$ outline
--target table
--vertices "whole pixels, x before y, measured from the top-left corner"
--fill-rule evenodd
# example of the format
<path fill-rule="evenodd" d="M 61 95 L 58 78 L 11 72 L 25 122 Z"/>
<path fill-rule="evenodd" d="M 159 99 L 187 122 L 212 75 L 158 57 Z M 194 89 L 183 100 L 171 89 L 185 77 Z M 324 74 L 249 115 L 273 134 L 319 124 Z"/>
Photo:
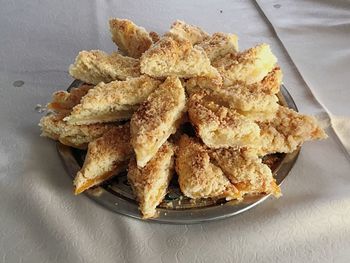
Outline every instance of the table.
<path fill-rule="evenodd" d="M 349 40 L 350 24 L 350 4 L 346 1 L 309 1 L 297 2 L 288 0 L 246 1 L 219 0 L 215 1 L 149 1 L 59 1 L 3 1 L 0 11 L 0 195 L 0 262 L 7 262 L 349 262 L 350 256 L 350 139 L 350 93 L 349 84 L 350 50 Z M 284 83 L 294 98 L 301 112 L 316 115 L 326 128 L 329 138 L 323 141 L 305 144 L 298 161 L 282 187 L 283 197 L 277 200 L 271 198 L 254 209 L 229 219 L 197 225 L 169 225 L 144 222 L 113 213 L 101 207 L 82 195 L 77 197 L 72 194 L 72 181 L 66 174 L 56 152 L 55 143 L 39 136 L 38 122 L 43 113 L 38 112 L 36 105 L 47 103 L 53 91 L 66 88 L 72 80 L 66 71 L 79 50 L 100 49 L 110 52 L 116 48 L 109 38 L 108 21 L 110 17 L 128 18 L 150 30 L 164 33 L 176 18 L 201 27 L 210 33 L 218 31 L 233 32 L 239 35 L 241 49 L 263 42 L 269 43 L 277 56 L 284 73 Z"/>

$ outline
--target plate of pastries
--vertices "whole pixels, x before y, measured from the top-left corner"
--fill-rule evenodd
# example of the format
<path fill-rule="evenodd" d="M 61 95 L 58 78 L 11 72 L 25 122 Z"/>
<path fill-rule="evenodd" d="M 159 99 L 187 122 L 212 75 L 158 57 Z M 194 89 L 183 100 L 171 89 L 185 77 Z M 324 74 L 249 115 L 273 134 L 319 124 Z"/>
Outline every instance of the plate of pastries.
<path fill-rule="evenodd" d="M 325 139 L 327 135 L 314 117 L 299 113 L 291 97 L 282 83 L 282 71 L 269 45 L 262 43 L 245 50 L 239 50 L 237 34 L 218 32 L 209 34 L 199 27 L 176 20 L 164 35 L 151 32 L 127 19 L 114 18 L 109 20 L 111 39 L 116 45 L 115 51 L 110 53 L 99 50 L 80 51 L 68 71 L 75 80 L 67 91 L 56 91 L 47 105 L 47 114 L 40 119 L 41 135 L 57 141 L 58 152 L 68 173 L 73 179 L 72 192 L 76 195 L 83 193 L 113 211 L 133 217 L 152 221 L 172 223 L 195 223 L 228 217 L 246 211 L 270 197 L 277 198 L 282 196 L 280 185 L 296 161 L 301 145 L 307 141 Z"/>

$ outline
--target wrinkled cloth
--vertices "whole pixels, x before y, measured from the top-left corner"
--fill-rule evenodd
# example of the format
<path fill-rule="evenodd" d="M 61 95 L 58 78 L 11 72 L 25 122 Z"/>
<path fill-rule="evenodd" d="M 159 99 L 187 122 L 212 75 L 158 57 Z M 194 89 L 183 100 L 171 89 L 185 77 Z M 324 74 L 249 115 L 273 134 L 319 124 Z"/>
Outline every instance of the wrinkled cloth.
<path fill-rule="evenodd" d="M 350 204 L 349 177 L 350 165 L 343 144 L 329 124 L 333 119 L 331 114 L 347 118 L 349 113 L 346 97 L 349 91 L 345 78 L 334 85 L 334 90 L 328 89 L 326 83 L 346 72 L 345 67 L 349 68 L 348 53 L 322 52 L 327 44 L 306 52 L 300 50 L 309 47 L 309 42 L 296 39 L 299 45 L 291 47 L 292 38 L 284 39 L 280 34 L 276 35 L 269 21 L 277 28 L 280 22 L 261 12 L 259 4 L 265 12 L 269 8 L 275 13 L 284 10 L 283 0 L 279 9 L 273 7 L 277 1 L 239 1 L 222 0 L 214 1 L 159 1 L 153 0 L 131 1 L 27 1 L 3 1 L 0 11 L 0 195 L 0 262 L 228 262 L 347 262 L 350 257 Z M 81 49 L 100 49 L 109 52 L 117 49 L 110 39 L 108 24 L 109 17 L 129 18 L 150 31 L 166 32 L 174 19 L 181 19 L 201 27 L 210 33 L 221 31 L 239 34 L 241 50 L 262 42 L 269 43 L 277 56 L 284 73 L 284 84 L 291 94 L 301 112 L 315 115 L 326 125 L 329 138 L 323 141 L 305 144 L 297 162 L 282 186 L 283 196 L 279 199 L 270 198 L 256 207 L 242 214 L 223 220 L 195 225 L 172 225 L 152 223 L 129 218 L 112 212 L 98 205 L 83 195 L 73 196 L 71 177 L 67 175 L 58 156 L 54 142 L 40 136 L 38 122 L 43 113 L 38 112 L 37 104 L 45 105 L 49 100 L 53 91 L 67 88 L 72 80 L 66 70 Z M 318 9 L 327 14 L 342 13 L 337 5 L 327 5 L 323 2 L 306 1 L 315 4 L 311 13 L 304 12 L 298 19 L 300 23 Z M 291 33 L 308 34 L 293 18 L 288 18 L 292 13 L 285 12 L 282 18 L 287 20 L 283 25 Z M 311 66 L 308 60 L 296 60 L 297 53 L 321 52 L 322 57 Z M 340 17 L 328 16 L 329 22 L 346 30 L 346 12 Z M 347 37 L 346 32 L 339 29 L 339 34 L 333 33 L 332 40 Z M 347 129 L 343 119 L 339 118 L 336 126 Z M 314 18 L 313 24 L 325 22 Z M 333 69 L 326 73 L 321 68 Z M 320 39 L 325 33 L 319 30 Z M 310 74 L 313 66 L 316 73 Z M 330 44 L 325 35 L 323 40 Z M 334 103 L 332 98 L 341 100 Z"/>

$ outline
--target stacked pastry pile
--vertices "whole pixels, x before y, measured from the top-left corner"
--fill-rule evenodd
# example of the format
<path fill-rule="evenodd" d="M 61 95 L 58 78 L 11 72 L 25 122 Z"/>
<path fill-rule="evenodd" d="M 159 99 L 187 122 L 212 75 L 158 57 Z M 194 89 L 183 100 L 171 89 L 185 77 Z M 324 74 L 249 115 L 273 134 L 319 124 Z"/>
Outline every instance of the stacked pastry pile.
<path fill-rule="evenodd" d="M 138 201 L 144 218 L 156 217 L 156 208 L 165 196 L 171 177 L 177 176 L 182 193 L 189 198 L 211 198 L 242 199 L 243 195 L 264 193 L 279 196 L 280 191 L 268 166 L 262 163 L 262 156 L 273 153 L 287 153 L 296 150 L 305 140 L 324 139 L 326 135 L 313 118 L 279 105 L 277 95 L 282 79 L 282 74 L 275 57 L 267 44 L 261 44 L 239 53 L 237 35 L 216 32 L 211 36 L 199 28 L 180 21 L 173 23 L 169 31 L 160 38 L 154 31 L 150 33 L 128 20 L 113 19 L 109 21 L 112 38 L 120 50 L 109 54 L 99 50 L 81 51 L 69 71 L 72 76 L 85 84 L 68 92 L 62 91 L 56 92 L 48 106 L 53 112 L 40 120 L 43 135 L 70 146 L 87 150 L 85 162 L 74 181 L 76 195 L 101 183 L 124 170 L 128 170 L 128 179 Z M 193 127 L 195 134 L 184 132 L 183 125 Z"/>

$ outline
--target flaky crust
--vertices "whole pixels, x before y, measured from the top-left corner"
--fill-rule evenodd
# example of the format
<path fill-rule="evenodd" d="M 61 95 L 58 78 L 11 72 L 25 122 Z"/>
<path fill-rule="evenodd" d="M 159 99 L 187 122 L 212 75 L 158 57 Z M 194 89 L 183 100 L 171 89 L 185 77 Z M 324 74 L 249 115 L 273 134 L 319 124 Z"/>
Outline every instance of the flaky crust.
<path fill-rule="evenodd" d="M 236 84 L 228 87 L 224 87 L 217 89 L 210 94 L 215 97 L 218 102 L 223 105 L 227 105 L 229 108 L 234 109 L 241 114 L 252 120 L 267 120 L 273 118 L 279 106 L 277 102 L 278 102 L 278 97 L 273 94 L 267 94 L 261 91 L 257 91 L 255 85 Z"/>
<path fill-rule="evenodd" d="M 42 131 L 41 136 L 47 137 L 59 141 L 63 144 L 77 148 L 82 149 L 86 149 L 88 143 L 100 137 L 105 133 L 115 126 L 114 124 L 103 124 L 81 125 L 73 125 L 69 124 L 63 120 L 65 115 L 61 114 L 50 114 L 52 115 L 45 116 L 41 118 L 39 125 Z"/>
<path fill-rule="evenodd" d="M 273 70 L 269 72 L 267 76 L 266 75 L 262 81 L 255 84 L 251 85 L 251 89 L 255 89 L 257 93 L 258 92 L 263 92 L 270 95 L 273 94 L 277 94 L 280 90 L 280 89 L 282 82 L 282 75 L 283 77 L 282 71 L 279 66 L 278 66 L 273 69 Z"/>
<path fill-rule="evenodd" d="M 185 83 L 186 92 L 189 94 L 203 90 L 210 91 L 218 91 L 219 95 L 221 88 L 223 93 L 226 93 L 225 90 L 229 90 L 231 86 L 235 87 L 240 86 L 244 87 L 249 93 L 255 93 L 268 95 L 275 95 L 280 91 L 280 87 L 282 83 L 282 73 L 281 68 L 277 66 L 271 71 L 259 82 L 252 84 L 248 85 L 243 82 L 238 82 L 232 85 L 226 86 L 223 85 L 222 78 L 195 77 L 188 79 Z"/>
<path fill-rule="evenodd" d="M 238 39 L 237 35 L 233 34 L 228 34 L 220 32 L 216 32 L 218 33 L 215 33 L 209 38 L 198 44 L 198 46 L 202 47 L 206 53 L 209 59 L 213 62 L 214 60 L 224 56 L 229 53 L 236 53 L 239 51 L 238 44 Z"/>
<path fill-rule="evenodd" d="M 181 190 L 184 195 L 193 199 L 204 198 L 220 198 L 224 197 L 227 199 L 232 199 L 241 198 L 237 190 L 224 175 L 221 169 L 215 165 L 210 161 L 210 157 L 206 148 L 197 141 L 184 134 L 179 141 L 176 162 L 176 170 L 179 177 L 178 179 Z"/>
<path fill-rule="evenodd" d="M 279 92 L 281 83 L 282 73 L 279 67 L 276 67 L 260 82 L 248 85 L 242 82 L 229 86 L 224 86 L 212 79 L 198 77 L 187 80 L 185 84 L 187 94 L 191 95 L 192 94 L 204 91 L 214 97 L 217 103 L 235 110 L 242 115 L 254 121 L 260 121 L 271 120 L 274 116 L 278 108 L 278 98 L 275 94 Z"/>
<path fill-rule="evenodd" d="M 116 126 L 111 129 L 102 136 L 89 144 L 87 154 L 82 169 L 78 172 L 74 181 L 75 190 L 75 194 L 78 194 L 109 179 L 126 168 L 127 163 L 132 154 L 132 148 L 130 144 L 130 132 L 129 123 L 121 126 Z"/>
<path fill-rule="evenodd" d="M 261 159 L 251 150 L 244 148 L 228 148 L 226 149 L 216 149 L 210 151 L 210 156 L 215 164 L 222 169 L 222 170 L 231 183 L 235 185 L 242 195 L 249 194 L 257 194 L 264 193 L 269 194 L 271 193 L 277 197 L 280 196 L 281 192 L 273 177 L 270 169 L 267 165 L 263 164 Z"/>
<path fill-rule="evenodd" d="M 96 85 L 101 82 L 107 83 L 116 80 L 124 80 L 130 77 L 138 77 L 140 74 L 139 60 L 134 58 L 128 57 L 122 55 L 117 52 L 115 52 L 110 55 L 102 51 L 98 50 L 92 50 L 90 51 L 81 51 L 75 59 L 75 63 L 70 66 L 69 71 L 70 75 L 75 78 L 83 81 L 87 83 Z"/>
<path fill-rule="evenodd" d="M 223 57 L 218 59 L 213 62 L 213 66 L 217 68 L 221 75 L 223 79 L 223 83 L 226 87 L 237 83 L 238 82 L 249 84 L 260 82 L 275 66 L 277 62 L 277 58 L 273 54 L 268 44 L 262 44 L 247 50 L 241 53 L 230 53 Z"/>
<path fill-rule="evenodd" d="M 186 81 L 185 82 L 185 88 L 188 95 L 205 90 L 206 91 L 213 91 L 221 88 L 222 86 L 222 80 L 221 76 L 216 78 L 208 77 L 195 77 L 191 78 Z"/>
<path fill-rule="evenodd" d="M 80 103 L 82 97 L 86 95 L 89 90 L 94 87 L 92 85 L 84 84 L 72 89 L 69 92 L 65 91 L 58 91 L 53 94 L 51 102 L 47 104 L 47 108 L 58 113 L 67 114 L 71 111 L 74 106 Z"/>
<path fill-rule="evenodd" d="M 215 148 L 239 146 L 248 146 L 259 145 L 259 135 L 260 131 L 259 126 L 245 117 L 239 114 L 236 110 L 220 105 L 216 102 L 216 98 L 205 92 L 197 93 L 191 95 L 188 104 L 188 111 L 190 120 L 195 127 L 198 135 L 208 147 Z"/>
<path fill-rule="evenodd" d="M 189 41 L 185 39 L 175 38 L 167 36 L 161 39 L 142 55 L 140 63 L 141 65 L 141 72 L 151 76 L 160 78 L 170 76 L 175 76 L 183 78 L 188 78 L 200 76 L 203 76 L 215 78 L 220 78 L 217 70 L 210 65 L 210 61 L 201 47 L 193 47 Z"/>
<path fill-rule="evenodd" d="M 168 138 L 171 134 L 175 133 L 185 109 L 185 93 L 180 81 L 177 77 L 168 77 L 163 84 L 160 85 L 141 105 L 131 118 L 131 140 L 136 156 L 138 167 L 144 167 L 149 160 L 153 157 L 161 146 Z"/>
<path fill-rule="evenodd" d="M 197 26 L 190 25 L 185 23 L 184 21 L 176 20 L 171 26 L 170 30 L 169 31 L 166 35 L 178 38 L 186 39 L 187 40 L 193 45 L 203 42 L 203 41 L 208 39 L 209 37 L 208 33 L 207 33 Z"/>
<path fill-rule="evenodd" d="M 127 79 L 126 81 L 113 81 L 106 84 L 102 82 L 88 92 L 86 96 L 83 97 L 80 104 L 76 105 L 70 115 L 65 118 L 66 121 L 71 124 L 86 124 L 108 122 L 130 119 L 133 113 L 138 107 L 148 96 L 152 92 L 159 86 L 161 82 L 145 75 L 139 76 L 141 77 Z"/>
<path fill-rule="evenodd" d="M 152 45 L 152 39 L 147 31 L 142 27 L 137 26 L 131 21 L 127 19 L 121 19 L 115 18 L 109 20 L 110 31 L 112 35 L 113 42 L 117 45 L 119 49 L 127 55 L 134 58 L 139 58 L 142 54 L 144 52 Z"/>
<path fill-rule="evenodd" d="M 132 158 L 129 164 L 128 171 L 128 180 L 139 203 L 139 207 L 144 219 L 154 217 L 156 216 L 156 208 L 163 200 L 174 172 L 174 148 L 172 144 L 165 142 L 154 157 L 149 161 L 145 167 L 141 168 L 137 167 L 136 159 Z"/>
<path fill-rule="evenodd" d="M 305 115 L 298 113 L 291 109 L 281 106 L 280 106 L 273 121 L 258 122 L 261 130 L 261 144 L 257 147 L 259 155 L 263 156 L 264 155 L 278 152 L 285 153 L 293 152 L 295 150 L 303 143 L 310 140 L 323 139 L 327 138 L 327 136 L 323 129 L 319 126 L 315 118 L 310 116 Z"/>

